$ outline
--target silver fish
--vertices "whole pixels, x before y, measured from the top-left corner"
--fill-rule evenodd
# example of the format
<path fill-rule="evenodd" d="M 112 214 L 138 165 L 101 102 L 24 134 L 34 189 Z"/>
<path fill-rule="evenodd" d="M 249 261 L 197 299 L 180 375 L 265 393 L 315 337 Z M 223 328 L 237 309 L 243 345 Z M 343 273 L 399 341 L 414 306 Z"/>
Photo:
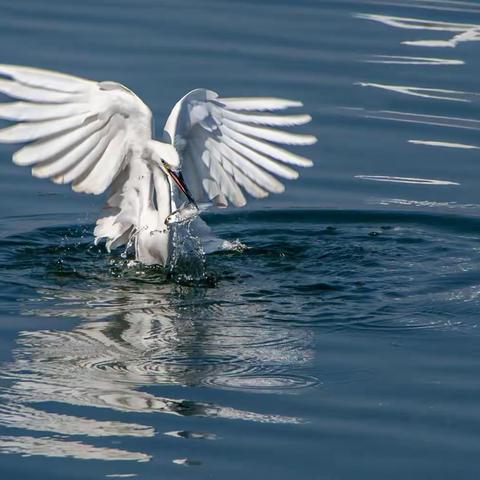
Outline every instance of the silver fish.
<path fill-rule="evenodd" d="M 165 223 L 168 226 L 179 223 L 183 223 L 189 221 L 198 216 L 199 212 L 198 207 L 194 204 L 190 202 L 183 205 L 177 210 L 171 214 L 166 218 Z"/>

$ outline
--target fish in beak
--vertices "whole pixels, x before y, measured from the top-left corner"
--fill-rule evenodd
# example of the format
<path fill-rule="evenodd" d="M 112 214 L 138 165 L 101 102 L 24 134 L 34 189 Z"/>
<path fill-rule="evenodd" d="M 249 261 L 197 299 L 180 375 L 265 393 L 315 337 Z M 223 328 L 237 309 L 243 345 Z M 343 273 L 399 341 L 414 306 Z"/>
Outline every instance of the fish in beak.
<path fill-rule="evenodd" d="M 165 170 L 175 183 L 181 192 L 184 194 L 188 201 L 188 203 L 183 204 L 179 209 L 172 213 L 166 218 L 165 223 L 168 226 L 178 223 L 182 223 L 190 220 L 199 215 L 199 209 L 184 180 L 182 173 L 174 170 L 168 165 L 164 164 Z"/>

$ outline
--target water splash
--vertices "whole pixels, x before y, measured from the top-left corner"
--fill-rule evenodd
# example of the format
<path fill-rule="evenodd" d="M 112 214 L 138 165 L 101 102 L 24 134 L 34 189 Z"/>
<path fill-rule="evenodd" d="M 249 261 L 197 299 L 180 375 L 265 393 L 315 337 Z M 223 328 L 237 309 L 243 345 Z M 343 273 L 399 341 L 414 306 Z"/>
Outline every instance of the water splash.
<path fill-rule="evenodd" d="M 209 279 L 206 267 L 206 257 L 200 237 L 194 234 L 192 230 L 192 223 L 195 218 L 190 218 L 185 221 L 172 224 L 170 228 L 173 230 L 172 241 L 172 252 L 168 270 L 171 277 L 178 283 L 195 284 L 199 284 Z"/>

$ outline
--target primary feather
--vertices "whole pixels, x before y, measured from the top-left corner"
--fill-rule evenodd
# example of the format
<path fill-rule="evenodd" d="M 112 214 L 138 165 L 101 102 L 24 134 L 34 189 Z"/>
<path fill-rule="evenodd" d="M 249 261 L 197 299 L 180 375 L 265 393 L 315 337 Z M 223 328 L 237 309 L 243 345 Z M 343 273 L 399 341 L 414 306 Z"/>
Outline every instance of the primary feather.
<path fill-rule="evenodd" d="M 240 194 L 236 186 L 257 198 L 263 198 L 270 192 L 281 193 L 285 188 L 273 175 L 288 179 L 298 178 L 298 173 L 287 165 L 306 167 L 313 165 L 310 160 L 290 152 L 277 144 L 310 145 L 316 142 L 316 138 L 311 135 L 292 133 L 272 127 L 298 125 L 306 123 L 312 118 L 307 115 L 279 115 L 265 112 L 284 110 L 288 108 L 302 106 L 300 102 L 271 97 L 249 98 L 221 98 L 214 92 L 198 88 L 189 93 L 177 103 L 167 121 L 165 128 L 165 138 L 178 147 L 180 154 L 184 160 L 183 167 L 184 175 L 191 185 L 193 193 L 198 201 L 211 200 L 216 196 L 227 198 L 234 206 L 243 206 L 246 202 L 244 196 Z"/>

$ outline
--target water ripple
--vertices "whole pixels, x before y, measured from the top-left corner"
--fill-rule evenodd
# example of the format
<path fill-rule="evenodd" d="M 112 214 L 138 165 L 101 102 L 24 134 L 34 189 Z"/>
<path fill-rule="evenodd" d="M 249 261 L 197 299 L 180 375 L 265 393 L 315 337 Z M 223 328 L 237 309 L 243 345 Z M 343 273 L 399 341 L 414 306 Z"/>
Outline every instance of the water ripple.
<path fill-rule="evenodd" d="M 430 185 L 437 186 L 449 186 L 453 185 L 456 186 L 461 185 L 458 183 L 444 180 L 432 179 L 417 178 L 405 177 L 383 176 L 365 175 L 356 175 L 355 178 L 365 180 L 369 180 L 383 182 L 403 183 L 408 184 Z"/>
<path fill-rule="evenodd" d="M 344 107 L 344 110 L 354 113 L 362 113 L 366 119 L 367 118 L 400 122 L 438 126 L 471 130 L 480 130 L 480 120 L 472 118 L 456 117 L 452 116 L 436 115 L 422 114 L 390 110 L 369 110 L 361 108 L 356 108 Z"/>
<path fill-rule="evenodd" d="M 430 146 L 439 147 L 451 148 L 469 150 L 476 149 L 480 149 L 480 147 L 473 145 L 464 144 L 448 142 L 441 141 L 427 140 L 411 139 L 407 141 L 413 144 Z"/>
<path fill-rule="evenodd" d="M 0 452 L 14 454 L 20 454 L 24 456 L 40 455 L 46 457 L 67 457 L 85 460 L 127 461 L 148 462 L 152 457 L 143 453 L 104 447 L 98 447 L 81 442 L 47 437 L 11 436 L 0 436 Z"/>
<path fill-rule="evenodd" d="M 428 57 L 418 57 L 394 55 L 374 55 L 372 59 L 363 60 L 368 63 L 372 63 L 400 65 L 425 65 L 440 66 L 463 65 L 466 63 L 462 60 L 456 59 L 434 58 Z M 408 86 L 403 88 L 409 88 Z"/>
<path fill-rule="evenodd" d="M 9 282 L 12 274 L 24 290 L 15 305 L 24 316 L 75 322 L 68 328 L 22 330 L 17 337 L 12 360 L 2 365 L 0 399 L 0 426 L 32 432 L 46 432 L 49 436 L 33 438 L 27 435 L 1 437 L 0 452 L 112 459 L 149 460 L 147 453 L 99 447 L 69 439 L 79 434 L 88 437 L 148 438 L 156 435 L 146 415 L 141 422 L 90 418 L 87 411 L 92 408 L 129 415 L 140 414 L 211 418 L 273 424 L 298 424 L 305 421 L 297 415 L 276 414 L 274 402 L 267 413 L 195 398 L 198 391 L 207 388 L 260 394 L 293 394 L 332 384 L 329 372 L 320 378 L 311 374 L 316 335 L 342 331 L 402 332 L 429 329 L 472 329 L 476 326 L 454 321 L 452 315 L 458 302 L 480 305 L 478 290 L 480 266 L 473 256 L 465 254 L 464 244 L 479 227 L 479 219 L 378 212 L 303 210 L 276 210 L 210 214 L 207 221 L 229 239 L 238 238 L 247 246 L 241 251 L 225 252 L 207 257 L 206 269 L 215 279 L 211 286 L 174 283 L 162 269 L 139 266 L 127 268 L 119 252 L 109 255 L 100 248 L 91 246 L 84 227 L 44 228 L 0 240 L 0 260 L 8 265 L 1 282 Z M 190 440 L 216 438 L 216 431 L 203 434 L 181 429 L 166 434 Z M 399 178 L 395 180 L 443 186 L 438 180 Z M 161 390 L 185 387 L 186 399 Z M 434 311 L 425 311 L 426 298 L 436 298 Z M 468 267 L 469 272 L 459 289 L 459 274 Z M 85 416 L 70 413 L 70 408 L 84 408 Z"/>
<path fill-rule="evenodd" d="M 442 100 L 462 102 L 468 102 L 472 101 L 467 97 L 478 97 L 480 94 L 475 93 L 434 88 L 424 88 L 411 86 L 389 85 L 374 83 L 369 83 L 361 82 L 356 84 L 363 87 L 370 87 L 387 90 L 398 93 L 419 97 Z"/>

